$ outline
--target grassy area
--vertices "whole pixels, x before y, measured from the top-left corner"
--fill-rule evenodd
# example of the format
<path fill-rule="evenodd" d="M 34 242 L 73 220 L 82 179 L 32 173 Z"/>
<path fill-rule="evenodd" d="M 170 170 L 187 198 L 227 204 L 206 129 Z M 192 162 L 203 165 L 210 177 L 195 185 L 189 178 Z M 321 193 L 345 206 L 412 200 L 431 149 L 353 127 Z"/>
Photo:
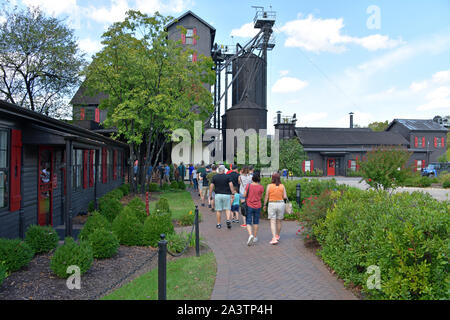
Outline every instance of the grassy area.
<path fill-rule="evenodd" d="M 172 215 L 172 219 L 178 220 L 190 211 L 194 212 L 195 206 L 190 194 L 188 191 L 169 191 L 164 193 L 152 194 L 157 198 L 150 202 L 150 209 L 151 213 L 154 210 L 156 202 L 160 197 L 164 197 L 169 200 L 169 204 Z"/>
<path fill-rule="evenodd" d="M 172 261 L 167 264 L 167 300 L 209 300 L 213 289 L 215 280 L 217 267 L 215 258 L 212 251 L 199 257 L 192 257 L 182 258 Z M 139 277 L 108 295 L 102 298 L 102 300 L 158 300 L 158 269 L 156 268 L 151 271 Z"/>

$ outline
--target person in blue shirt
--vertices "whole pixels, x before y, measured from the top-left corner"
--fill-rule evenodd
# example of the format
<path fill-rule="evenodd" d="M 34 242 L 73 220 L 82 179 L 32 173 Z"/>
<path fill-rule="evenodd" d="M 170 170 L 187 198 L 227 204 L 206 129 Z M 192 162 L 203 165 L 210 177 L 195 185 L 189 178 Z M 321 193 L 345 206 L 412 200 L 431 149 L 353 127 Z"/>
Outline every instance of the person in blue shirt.
<path fill-rule="evenodd" d="M 149 165 L 147 173 L 147 178 L 150 183 L 152 182 L 153 166 L 151 165 Z"/>
<path fill-rule="evenodd" d="M 168 164 L 166 164 L 164 170 L 165 170 L 164 179 L 165 182 L 170 183 L 170 168 Z"/>
<path fill-rule="evenodd" d="M 231 205 L 232 218 L 232 222 L 235 223 L 239 223 L 239 219 L 240 201 L 240 194 L 238 193 L 236 193 L 234 197 L 234 199 Z"/>
<path fill-rule="evenodd" d="M 193 175 L 194 167 L 191 163 L 189 166 L 189 176 L 190 186 L 194 185 L 193 184 Z"/>

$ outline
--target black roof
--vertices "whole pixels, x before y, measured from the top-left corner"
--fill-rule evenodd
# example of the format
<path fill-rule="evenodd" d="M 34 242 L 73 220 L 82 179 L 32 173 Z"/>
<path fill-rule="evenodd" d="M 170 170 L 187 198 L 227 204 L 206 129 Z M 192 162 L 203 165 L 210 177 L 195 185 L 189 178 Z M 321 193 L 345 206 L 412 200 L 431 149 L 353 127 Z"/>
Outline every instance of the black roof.
<path fill-rule="evenodd" d="M 165 27 L 166 30 L 172 26 L 174 24 L 180 21 L 187 16 L 190 15 L 197 19 L 198 20 L 210 29 L 211 39 L 211 48 L 213 45 L 216 32 L 216 29 L 204 20 L 190 10 L 189 10 L 177 18 L 175 19 L 167 25 Z"/>
<path fill-rule="evenodd" d="M 389 125 L 386 131 L 389 131 L 392 126 L 396 123 L 398 123 L 404 126 L 408 129 L 412 131 L 441 131 L 445 132 L 448 130 L 444 126 L 436 122 L 431 119 L 394 119 Z"/>
<path fill-rule="evenodd" d="M 93 131 L 52 118 L 25 108 L 10 103 L 0 99 L 0 114 L 9 115 L 32 124 L 40 125 L 49 130 L 58 130 L 64 135 L 68 137 L 71 135 L 76 138 L 77 137 L 99 141 L 110 144 L 114 144 L 123 148 L 128 148 L 127 144 L 111 139 Z"/>
<path fill-rule="evenodd" d="M 101 92 L 93 96 L 90 96 L 86 94 L 87 88 L 82 85 L 84 84 L 82 84 L 77 91 L 72 99 L 71 98 L 70 104 L 75 105 L 99 105 L 101 101 L 109 97 L 107 94 Z"/>
<path fill-rule="evenodd" d="M 408 145 L 408 141 L 399 134 L 391 132 L 376 132 L 367 130 L 343 128 L 342 129 L 336 128 L 296 128 L 295 130 L 296 134 L 303 146 L 323 146 L 366 145 Z"/>

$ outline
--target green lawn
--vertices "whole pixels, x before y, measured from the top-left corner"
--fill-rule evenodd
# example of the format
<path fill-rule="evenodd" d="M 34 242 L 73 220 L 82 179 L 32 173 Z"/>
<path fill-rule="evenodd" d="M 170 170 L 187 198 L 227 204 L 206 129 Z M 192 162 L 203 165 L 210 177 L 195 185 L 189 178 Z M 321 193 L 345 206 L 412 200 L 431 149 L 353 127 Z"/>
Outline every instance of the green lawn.
<path fill-rule="evenodd" d="M 150 202 L 150 211 L 151 213 L 154 209 L 157 201 L 161 196 L 169 200 L 169 205 L 172 215 L 172 219 L 179 220 L 183 216 L 191 211 L 194 213 L 195 207 L 193 200 L 192 200 L 190 192 L 186 191 L 168 191 L 168 192 L 153 194 L 157 199 Z"/>
<path fill-rule="evenodd" d="M 167 263 L 167 300 L 209 300 L 214 286 L 217 268 L 215 258 L 212 251 L 199 257 L 193 257 L 181 258 Z M 108 295 L 102 298 L 102 300 L 158 300 L 158 269 L 156 268 L 151 271 L 139 277 Z"/>

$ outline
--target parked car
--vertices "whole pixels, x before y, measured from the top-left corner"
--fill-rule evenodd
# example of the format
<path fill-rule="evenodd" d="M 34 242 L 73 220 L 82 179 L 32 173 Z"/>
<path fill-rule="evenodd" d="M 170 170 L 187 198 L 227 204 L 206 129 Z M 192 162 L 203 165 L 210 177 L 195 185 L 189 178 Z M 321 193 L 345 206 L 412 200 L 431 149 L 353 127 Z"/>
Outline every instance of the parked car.
<path fill-rule="evenodd" d="M 432 176 L 437 177 L 441 172 L 445 171 L 450 172 L 450 162 L 446 162 L 448 163 L 431 163 L 426 167 L 422 170 L 422 176 Z"/>

